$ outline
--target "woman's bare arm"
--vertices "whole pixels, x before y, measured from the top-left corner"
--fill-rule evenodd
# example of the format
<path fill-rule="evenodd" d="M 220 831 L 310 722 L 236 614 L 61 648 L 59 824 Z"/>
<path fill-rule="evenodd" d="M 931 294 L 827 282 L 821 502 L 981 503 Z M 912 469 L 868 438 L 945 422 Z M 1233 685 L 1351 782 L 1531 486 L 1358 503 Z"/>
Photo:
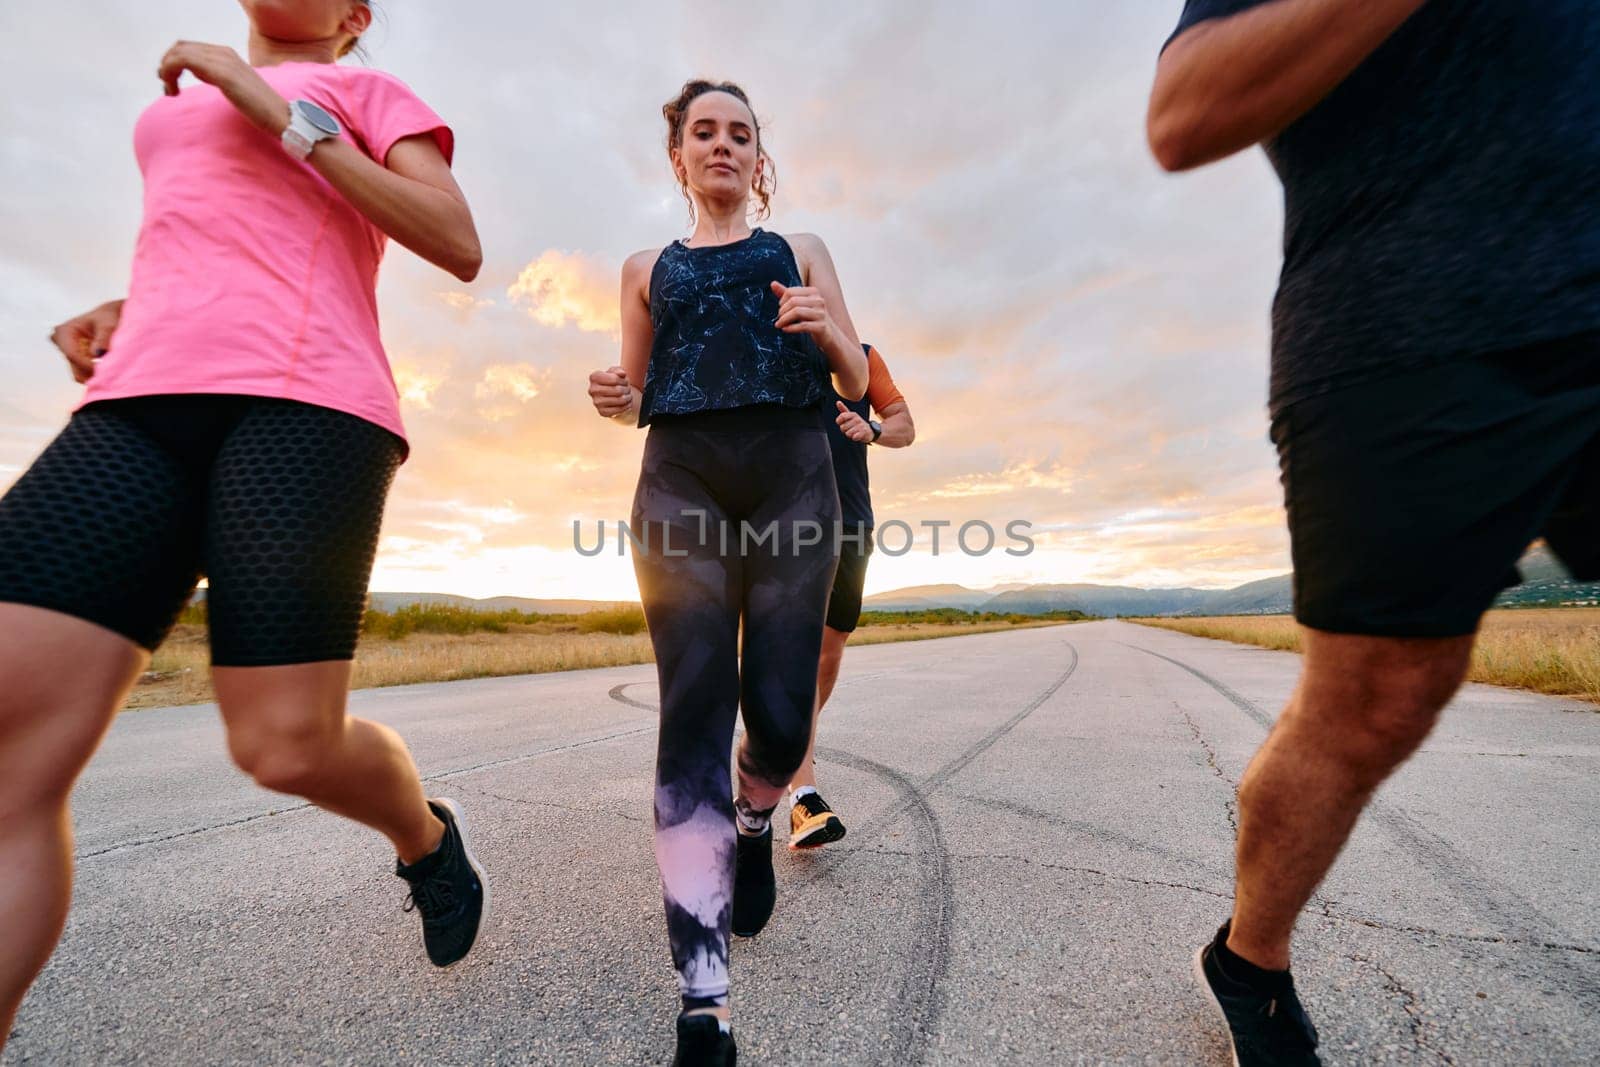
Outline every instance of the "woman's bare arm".
<path fill-rule="evenodd" d="M 434 137 L 426 134 L 403 138 L 390 149 L 385 165 L 379 165 L 349 143 L 334 138 L 317 144 L 308 162 L 372 223 L 398 243 L 465 282 L 473 281 L 482 265 L 482 251 L 470 209 Z"/>
<path fill-rule="evenodd" d="M 660 252 L 652 250 L 633 254 L 625 262 L 621 272 L 620 301 L 621 354 L 617 365 L 591 374 L 589 392 L 599 414 L 630 425 L 637 422 L 642 387 L 646 379 L 653 332 L 648 300 L 648 281 Z"/>
<path fill-rule="evenodd" d="M 470 209 L 432 135 L 422 134 L 397 141 L 384 161 L 375 161 L 347 142 L 335 138 L 316 143 L 308 163 L 380 230 L 418 255 L 466 282 L 475 278 L 481 266 L 482 252 Z M 230 47 L 181 40 L 165 53 L 158 72 L 168 95 L 178 95 L 180 75 L 186 71 L 205 83 L 216 86 L 244 117 L 272 138 L 280 138 L 290 122 L 290 104 Z"/>
<path fill-rule="evenodd" d="M 797 234 L 787 238 L 796 253 L 805 286 L 804 290 L 789 289 L 783 297 L 778 324 L 788 332 L 810 332 L 828 360 L 835 390 L 846 399 L 858 400 L 865 394 L 868 382 L 867 360 L 847 308 L 834 264 L 823 241 L 814 234 Z M 815 301 L 806 290 L 815 290 Z"/>

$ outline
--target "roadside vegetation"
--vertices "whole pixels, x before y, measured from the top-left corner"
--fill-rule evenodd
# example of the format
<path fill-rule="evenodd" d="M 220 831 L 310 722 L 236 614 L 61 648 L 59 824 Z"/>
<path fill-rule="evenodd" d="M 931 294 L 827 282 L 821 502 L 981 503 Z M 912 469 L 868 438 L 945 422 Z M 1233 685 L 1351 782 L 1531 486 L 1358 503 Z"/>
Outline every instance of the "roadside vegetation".
<path fill-rule="evenodd" d="M 654 660 L 642 609 L 634 605 L 579 614 L 535 614 L 512 611 L 487 612 L 446 605 L 411 605 L 389 612 L 370 610 L 365 614 L 353 674 L 354 689 L 647 663 Z M 210 687 L 204 604 L 188 607 L 171 636 L 159 650 L 126 706 L 131 709 L 210 702 L 214 698 Z M 850 644 L 859 645 L 938 638 L 1084 621 L 1082 612 L 1055 612 L 1043 616 L 942 610 L 910 612 L 865 612 Z"/>
<path fill-rule="evenodd" d="M 1485 618 L 1474 654 L 1469 680 L 1582 699 L 1600 705 L 1600 607 L 1508 609 L 1491 611 Z M 1300 651 L 1300 630 L 1290 616 L 1234 616 L 1202 618 L 1144 618 L 1127 620 L 1197 636 L 1290 651 Z"/>

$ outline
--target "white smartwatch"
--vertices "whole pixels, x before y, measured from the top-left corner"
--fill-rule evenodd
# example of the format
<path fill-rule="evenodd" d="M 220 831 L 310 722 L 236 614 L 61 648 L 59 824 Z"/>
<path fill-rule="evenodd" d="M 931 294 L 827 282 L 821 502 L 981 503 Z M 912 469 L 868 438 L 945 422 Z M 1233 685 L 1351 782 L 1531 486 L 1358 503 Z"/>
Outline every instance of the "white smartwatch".
<path fill-rule="evenodd" d="M 306 99 L 297 99 L 290 103 L 290 121 L 282 135 L 282 142 L 286 151 L 297 160 L 306 160 L 318 142 L 340 136 L 341 127 L 337 120 L 324 109 Z"/>

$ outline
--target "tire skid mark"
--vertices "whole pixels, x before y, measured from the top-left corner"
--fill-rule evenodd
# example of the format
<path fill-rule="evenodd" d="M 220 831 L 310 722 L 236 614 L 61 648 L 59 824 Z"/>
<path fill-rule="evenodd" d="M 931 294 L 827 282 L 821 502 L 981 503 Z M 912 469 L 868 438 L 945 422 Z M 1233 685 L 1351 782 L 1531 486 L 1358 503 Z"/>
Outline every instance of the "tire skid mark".
<path fill-rule="evenodd" d="M 231 820 L 113 844 L 96 849 L 77 853 L 73 859 L 79 862 L 119 852 L 132 850 L 215 831 L 228 829 L 279 816 L 309 809 L 313 806 L 307 801 Z"/>
<path fill-rule="evenodd" d="M 652 724 L 648 726 L 635 727 L 570 743 L 552 746 L 527 753 L 492 760 L 423 776 L 421 780 L 425 782 L 440 781 L 488 769 L 529 761 L 553 754 L 590 746 L 612 740 L 656 731 L 657 726 Z"/>
<path fill-rule="evenodd" d="M 924 906 L 913 937 L 909 963 L 893 999 L 890 1016 L 897 1024 L 893 1054 L 887 1062 L 899 1064 L 923 1064 L 943 1006 L 938 986 L 948 972 L 954 905 L 949 859 L 940 823 L 922 791 L 903 774 L 882 764 L 848 752 L 818 747 L 816 755 L 827 762 L 857 770 L 884 781 L 896 790 L 903 802 L 894 809 L 916 811 L 928 845 L 917 854 L 923 882 L 915 896 Z M 812 867 L 795 880 L 798 887 L 814 881 L 854 854 L 846 852 L 829 855 L 829 862 Z M 620 686 L 611 691 L 613 699 L 623 700 Z M 874 824 L 888 821 L 880 817 Z"/>
<path fill-rule="evenodd" d="M 1072 642 L 1062 641 L 1071 656 L 1069 664 L 1053 682 L 1024 707 L 957 757 L 945 765 L 923 782 L 921 788 L 930 793 L 938 788 L 965 768 L 1030 716 L 1049 699 L 1071 678 L 1079 665 L 1079 654 Z"/>
<path fill-rule="evenodd" d="M 1338 902 L 1322 901 L 1308 904 L 1302 911 L 1303 915 L 1331 923 L 1354 926 L 1470 945 L 1504 946 L 1583 955 L 1600 955 L 1600 947 L 1548 941 L 1526 941 L 1513 938 L 1442 930 L 1422 926 L 1401 924 L 1381 919 L 1338 911 Z M 1066 873 L 1094 876 L 1124 884 L 1180 890 L 1229 901 L 1235 898 L 1231 891 L 1187 883 L 1144 878 L 1088 866 L 1052 862 L 1035 857 L 996 853 L 949 852 L 952 860 L 980 860 L 988 862 L 1009 862 Z M 916 855 L 909 850 L 880 847 L 862 847 L 857 850 L 860 854 L 905 857 Z"/>
<path fill-rule="evenodd" d="M 957 798 L 968 803 L 1017 816 L 1031 823 L 1046 825 L 1124 849 L 1142 853 L 1217 877 L 1231 878 L 1231 870 L 1192 855 L 1093 823 L 1075 819 L 1009 800 L 966 793 L 961 793 Z"/>
<path fill-rule="evenodd" d="M 1423 926 L 1395 923 L 1387 920 L 1338 912 L 1330 906 L 1317 910 L 1308 906 L 1304 912 L 1333 922 L 1364 926 L 1373 929 L 1410 934 L 1429 939 L 1441 939 L 1470 944 L 1509 946 L 1556 952 L 1566 952 L 1584 955 L 1600 955 L 1600 947 L 1543 940 L 1526 940 L 1514 937 L 1445 931 Z"/>
<path fill-rule="evenodd" d="M 640 701 L 624 695 L 624 691 L 633 686 L 648 684 L 640 682 L 628 682 L 615 685 L 608 691 L 608 695 L 611 699 L 629 706 L 659 714 L 659 705 Z"/>
<path fill-rule="evenodd" d="M 511 796 L 488 789 L 479 785 L 462 782 L 457 787 L 478 796 L 536 810 L 553 810 L 581 816 L 595 816 L 610 820 L 619 820 L 650 825 L 651 820 L 635 814 L 621 811 L 574 806 L 548 800 Z"/>
<path fill-rule="evenodd" d="M 951 859 L 982 861 L 990 864 L 1004 862 L 1071 874 L 1086 875 L 1123 884 L 1185 891 L 1219 899 L 1233 900 L 1232 894 L 1224 891 L 1186 883 L 1136 877 L 1089 866 L 1051 862 L 1034 856 L 1024 856 L 1007 853 L 962 852 L 948 854 Z M 881 847 L 857 849 L 857 854 L 902 857 L 916 857 L 914 852 Z"/>
<path fill-rule="evenodd" d="M 899 771 L 878 762 L 840 750 L 818 748 L 817 753 L 831 763 L 871 775 L 892 785 L 901 793 L 902 803 L 915 813 L 927 844 L 915 857 L 921 876 L 915 897 L 923 904 L 914 936 L 910 940 L 910 961 L 895 993 L 890 1014 L 897 1026 L 893 1049 L 886 1062 L 897 1064 L 925 1064 L 944 1006 L 940 985 L 949 970 L 955 906 L 950 857 L 940 822 L 924 791 Z"/>
<path fill-rule="evenodd" d="M 1117 642 L 1125 647 L 1135 650 L 1165 661 L 1182 669 L 1203 681 L 1264 729 L 1271 730 L 1273 718 L 1265 713 L 1246 698 L 1219 681 L 1184 662 L 1143 647 Z"/>
<path fill-rule="evenodd" d="M 922 935 L 914 945 L 911 961 L 895 995 L 893 1017 L 900 1020 L 894 1055 L 887 1062 L 899 1064 L 924 1064 L 944 1006 L 939 984 L 948 972 L 955 905 L 949 858 L 941 824 L 927 796 L 960 772 L 1043 705 L 1074 673 L 1080 660 L 1076 647 L 1063 641 L 1072 657 L 1066 669 L 1027 705 L 932 774 L 919 785 L 898 770 L 855 754 L 825 747 L 816 748 L 817 757 L 880 779 L 895 789 L 901 799 L 854 831 L 856 839 L 880 833 L 902 814 L 915 813 L 927 839 L 927 848 L 919 854 L 927 887 L 918 896 L 925 906 L 917 926 Z M 837 849 L 819 857 L 795 881 L 796 887 L 811 884 L 859 855 L 872 854 L 867 849 Z M 609 694 L 615 700 L 652 711 L 659 710 L 622 695 L 630 683 L 613 687 Z"/>
<path fill-rule="evenodd" d="M 1459 898 L 1511 935 L 1504 940 L 1540 945 L 1570 943 L 1574 939 L 1523 895 L 1503 883 L 1438 834 L 1424 827 L 1405 811 L 1378 798 L 1369 804 L 1364 814 L 1388 833 L 1404 850 L 1419 859 L 1452 887 Z M 1561 975 L 1550 975 L 1554 986 L 1590 1007 L 1600 1006 L 1600 980 L 1562 955 L 1544 956 Z M 1126 647 L 1173 664 L 1206 683 L 1244 714 L 1270 732 L 1273 718 L 1235 691 L 1191 665 L 1141 646 L 1122 643 Z"/>
<path fill-rule="evenodd" d="M 912 941 L 911 959 L 893 999 L 890 1017 L 898 1021 L 893 1056 L 887 1061 L 898 1064 L 923 1064 L 943 1006 L 938 986 L 948 972 L 954 905 L 949 858 L 940 823 L 922 791 L 903 774 L 883 764 L 843 751 L 819 747 L 816 751 L 818 758 L 874 776 L 892 786 L 903 800 L 895 809 L 916 811 L 928 845 L 917 854 L 923 882 L 915 897 L 925 905 Z M 851 853 L 835 853 L 830 857 L 834 862 L 816 866 L 796 879 L 798 886 L 810 883 L 848 858 Z M 638 705 L 620 693 L 626 686 L 616 686 L 609 693 L 612 699 Z"/>
<path fill-rule="evenodd" d="M 1063 642 L 1072 656 L 1067 667 L 1055 680 L 1019 711 L 919 783 L 920 795 L 931 794 L 964 769 L 1039 708 L 1073 675 L 1079 663 L 1078 651 L 1070 642 Z M 856 833 L 858 838 L 880 834 L 894 820 L 912 809 L 916 800 L 902 799 L 863 823 Z M 811 868 L 809 881 L 828 873 L 841 864 L 848 862 L 857 850 L 846 848 L 829 850 L 827 855 L 817 857 Z"/>
<path fill-rule="evenodd" d="M 315 808 L 308 802 L 300 802 L 234 819 L 112 844 L 96 849 L 77 853 L 74 858 L 80 862 L 115 853 L 138 849 L 215 831 L 219 831 Z M 653 731 L 657 727 L 653 724 L 645 727 L 635 727 L 573 742 L 539 749 L 532 752 L 492 760 L 422 776 L 422 782 L 438 782 L 484 770 L 537 759 L 549 755 L 581 748 L 616 739 Z"/>
<path fill-rule="evenodd" d="M 1574 940 L 1562 927 L 1544 914 L 1527 898 L 1488 873 L 1478 864 L 1437 834 L 1425 828 L 1406 812 L 1378 801 L 1371 805 L 1377 821 L 1403 848 L 1423 858 L 1426 863 L 1455 886 L 1459 894 L 1517 940 L 1528 942 L 1569 942 Z M 1593 1009 L 1600 1010 L 1600 975 L 1574 967 L 1567 959 L 1552 956 L 1560 964 L 1562 973 L 1560 985 Z"/>

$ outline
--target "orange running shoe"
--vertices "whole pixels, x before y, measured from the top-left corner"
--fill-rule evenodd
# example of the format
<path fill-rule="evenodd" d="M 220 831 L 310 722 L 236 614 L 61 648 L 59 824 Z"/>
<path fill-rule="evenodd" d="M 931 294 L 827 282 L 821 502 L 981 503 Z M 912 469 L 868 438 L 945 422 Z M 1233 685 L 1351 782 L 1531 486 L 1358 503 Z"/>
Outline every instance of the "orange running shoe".
<path fill-rule="evenodd" d="M 819 794 L 813 791 L 804 794 L 795 801 L 791 810 L 791 833 L 789 844 L 791 850 L 816 848 L 843 838 L 846 833 L 845 826 Z"/>

